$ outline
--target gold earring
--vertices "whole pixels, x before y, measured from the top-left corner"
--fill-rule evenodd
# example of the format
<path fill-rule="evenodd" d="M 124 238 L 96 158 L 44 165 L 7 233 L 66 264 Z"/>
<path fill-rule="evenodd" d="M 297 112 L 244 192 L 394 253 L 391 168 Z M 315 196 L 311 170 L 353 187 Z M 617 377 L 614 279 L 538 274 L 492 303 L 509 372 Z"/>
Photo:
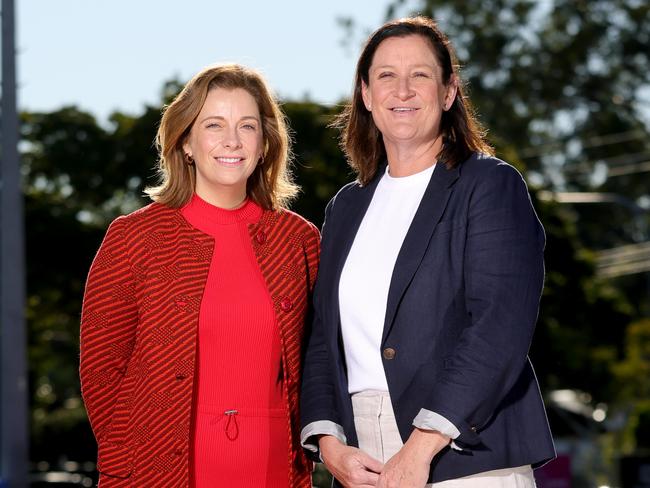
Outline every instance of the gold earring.
<path fill-rule="evenodd" d="M 184 158 L 187 164 L 190 166 L 194 164 L 194 160 L 190 154 L 189 153 L 185 153 L 184 156 Z"/>

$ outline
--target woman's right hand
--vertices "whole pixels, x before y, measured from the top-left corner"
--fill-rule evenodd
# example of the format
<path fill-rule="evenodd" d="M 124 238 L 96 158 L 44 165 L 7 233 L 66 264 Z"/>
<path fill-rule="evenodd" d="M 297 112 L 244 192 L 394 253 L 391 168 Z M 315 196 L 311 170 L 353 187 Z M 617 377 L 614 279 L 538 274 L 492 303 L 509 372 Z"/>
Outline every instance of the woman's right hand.
<path fill-rule="evenodd" d="M 379 474 L 383 468 L 383 464 L 357 448 L 345 445 L 335 437 L 330 435 L 324 435 L 319 438 L 319 445 L 323 462 L 332 475 L 347 488 L 364 488 L 375 487 L 379 477 Z"/>

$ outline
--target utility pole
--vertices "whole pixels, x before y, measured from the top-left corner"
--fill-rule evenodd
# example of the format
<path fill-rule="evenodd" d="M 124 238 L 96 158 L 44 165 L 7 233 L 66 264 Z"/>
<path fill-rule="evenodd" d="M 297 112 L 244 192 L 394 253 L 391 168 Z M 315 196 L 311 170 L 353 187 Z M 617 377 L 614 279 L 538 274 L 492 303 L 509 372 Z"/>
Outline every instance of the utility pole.
<path fill-rule="evenodd" d="M 19 131 L 16 101 L 15 15 L 14 0 L 2 0 L 1 6 L 2 24 L 2 77 L 0 165 L 0 369 L 0 488 L 26 488 L 28 471 L 28 420 L 25 315 L 25 276 L 23 198 L 18 150 L 18 139 Z"/>

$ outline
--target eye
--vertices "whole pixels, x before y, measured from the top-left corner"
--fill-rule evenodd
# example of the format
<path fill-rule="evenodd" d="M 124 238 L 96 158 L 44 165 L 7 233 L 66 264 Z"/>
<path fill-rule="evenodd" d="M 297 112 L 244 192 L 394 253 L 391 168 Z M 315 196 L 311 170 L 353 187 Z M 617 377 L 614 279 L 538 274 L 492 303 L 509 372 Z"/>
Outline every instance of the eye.
<path fill-rule="evenodd" d="M 255 124 L 247 123 L 241 126 L 243 129 L 255 131 L 257 128 L 257 126 Z"/>
<path fill-rule="evenodd" d="M 391 72 L 386 71 L 378 73 L 378 77 L 380 79 L 385 78 L 389 78 L 394 76 L 395 75 Z"/>
<path fill-rule="evenodd" d="M 220 124 L 216 122 L 209 122 L 205 127 L 209 129 L 221 128 L 221 124 Z"/>
<path fill-rule="evenodd" d="M 428 73 L 424 72 L 415 72 L 413 75 L 413 77 L 420 78 L 418 77 L 425 78 L 430 78 L 430 76 Z"/>

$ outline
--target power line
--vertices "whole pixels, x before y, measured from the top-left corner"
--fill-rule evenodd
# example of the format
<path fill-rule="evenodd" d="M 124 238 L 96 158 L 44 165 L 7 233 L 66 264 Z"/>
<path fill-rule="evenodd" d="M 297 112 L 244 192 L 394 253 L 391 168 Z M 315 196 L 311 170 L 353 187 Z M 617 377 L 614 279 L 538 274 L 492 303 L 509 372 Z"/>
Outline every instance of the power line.
<path fill-rule="evenodd" d="M 562 167 L 562 171 L 566 173 L 586 173 L 591 172 L 596 164 L 607 164 L 609 171 L 610 171 L 621 166 L 643 162 L 650 157 L 650 150 L 638 152 L 622 154 L 615 156 L 600 158 L 595 161 L 591 161 L 565 165 Z"/>
<path fill-rule="evenodd" d="M 610 177 L 614 177 L 647 172 L 650 172 L 650 160 L 642 162 L 633 164 L 625 165 L 618 166 L 614 168 L 609 168 L 607 176 Z"/>
<path fill-rule="evenodd" d="M 613 133 L 588 137 L 580 141 L 581 149 L 600 147 L 633 141 L 638 139 L 643 140 L 647 140 L 648 134 L 641 130 L 636 129 L 619 133 Z M 564 148 L 566 142 L 555 142 L 526 148 L 520 151 L 520 159 L 530 159 L 545 155 L 554 150 L 558 150 Z"/>
<path fill-rule="evenodd" d="M 597 275 L 608 278 L 621 276 L 641 273 L 650 271 L 650 241 L 641 243 L 622 246 L 616 248 L 600 251 L 596 253 Z"/>

